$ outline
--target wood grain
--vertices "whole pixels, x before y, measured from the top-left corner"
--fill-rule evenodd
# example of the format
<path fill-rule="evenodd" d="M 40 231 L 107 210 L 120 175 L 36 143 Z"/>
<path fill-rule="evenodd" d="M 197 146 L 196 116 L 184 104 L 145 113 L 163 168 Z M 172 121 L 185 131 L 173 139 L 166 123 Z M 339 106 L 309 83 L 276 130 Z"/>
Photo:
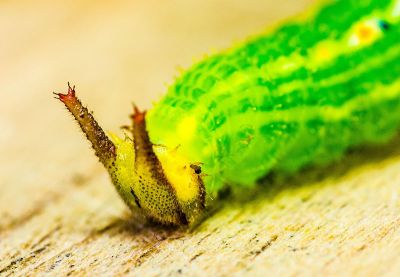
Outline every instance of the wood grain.
<path fill-rule="evenodd" d="M 192 230 L 164 228 L 147 222 L 129 212 L 117 195 L 104 171 L 71 118 L 50 93 L 54 90 L 65 90 L 67 80 L 76 84 L 78 93 L 106 129 L 117 131 L 119 126 L 127 123 L 131 100 L 146 108 L 165 91 L 166 83 L 171 83 L 178 67 L 186 67 L 206 53 L 225 47 L 281 19 L 305 9 L 313 1 L 241 1 L 237 0 L 175 1 L 120 1 L 96 3 L 89 1 L 0 1 L 0 85 L 0 276 L 51 275 L 118 275 L 167 276 L 184 275 L 199 276 L 210 275 L 229 276 L 233 274 L 253 276 L 278 275 L 341 275 L 400 276 L 400 136 L 384 146 L 359 149 L 348 154 L 341 163 L 325 168 L 309 169 L 289 178 L 277 176 L 267 178 L 254 190 L 233 193 L 220 204 L 201 225 Z"/>

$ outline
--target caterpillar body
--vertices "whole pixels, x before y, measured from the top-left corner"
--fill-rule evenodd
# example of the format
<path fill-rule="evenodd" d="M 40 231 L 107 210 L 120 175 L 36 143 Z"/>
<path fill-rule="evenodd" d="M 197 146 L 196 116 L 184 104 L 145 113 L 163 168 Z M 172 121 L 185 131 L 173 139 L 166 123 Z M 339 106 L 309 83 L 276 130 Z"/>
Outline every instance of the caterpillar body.
<path fill-rule="evenodd" d="M 400 125 L 400 0 L 343 0 L 325 2 L 306 15 L 290 21 L 238 45 L 203 60 L 184 72 L 168 90 L 167 94 L 146 114 L 136 108 L 133 116 L 132 137 L 121 138 L 112 134 L 108 138 L 91 115 L 75 96 L 75 90 L 69 86 L 68 94 L 57 94 L 74 116 L 91 142 L 100 161 L 106 166 L 119 193 L 131 209 L 136 210 L 161 223 L 181 225 L 194 222 L 203 213 L 207 196 L 213 196 L 225 185 L 250 186 L 270 171 L 292 173 L 307 165 L 328 163 L 339 159 L 347 148 L 361 144 L 385 142 L 396 133 Z"/>

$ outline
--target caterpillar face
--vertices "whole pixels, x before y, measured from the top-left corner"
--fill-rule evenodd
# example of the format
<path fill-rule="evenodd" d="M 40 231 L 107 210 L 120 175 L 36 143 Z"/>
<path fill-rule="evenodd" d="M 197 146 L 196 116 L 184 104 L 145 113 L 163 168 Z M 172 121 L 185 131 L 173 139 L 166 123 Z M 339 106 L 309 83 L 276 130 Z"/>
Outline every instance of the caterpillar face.
<path fill-rule="evenodd" d="M 98 157 L 107 169 L 118 192 L 131 209 L 142 212 L 146 216 L 164 224 L 185 225 L 195 222 L 205 207 L 205 191 L 199 164 L 189 162 L 184 157 L 180 156 L 178 147 L 174 149 L 168 149 L 164 146 L 151 144 L 146 128 L 145 112 L 140 112 L 136 107 L 132 118 L 133 122 L 132 129 L 133 140 L 127 136 L 123 139 L 113 134 L 108 138 L 92 116 L 76 97 L 74 88 L 69 87 L 67 94 L 56 94 L 58 99 L 62 101 L 75 118 L 91 143 Z"/>

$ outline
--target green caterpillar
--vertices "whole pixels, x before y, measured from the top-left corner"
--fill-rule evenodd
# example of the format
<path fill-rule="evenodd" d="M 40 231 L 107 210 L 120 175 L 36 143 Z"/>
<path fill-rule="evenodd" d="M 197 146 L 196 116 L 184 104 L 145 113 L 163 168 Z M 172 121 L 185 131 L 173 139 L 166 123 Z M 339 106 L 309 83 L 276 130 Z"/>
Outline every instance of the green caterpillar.
<path fill-rule="evenodd" d="M 342 0 L 338 1 L 326 1 L 309 13 L 270 30 L 241 44 L 207 58 L 186 71 L 169 89 L 163 99 L 146 114 L 136 108 L 133 116 L 132 137 L 121 138 L 112 134 L 108 138 L 92 116 L 76 97 L 74 88 L 69 87 L 68 94 L 56 94 L 74 116 L 92 144 L 98 157 L 108 170 L 116 188 L 129 207 L 161 223 L 183 225 L 196 221 L 205 209 L 207 196 L 214 196 L 224 185 L 251 186 L 270 171 L 292 173 L 307 165 L 328 163 L 339 159 L 347 148 L 361 144 L 386 142 L 400 128 L 400 0 Z"/>

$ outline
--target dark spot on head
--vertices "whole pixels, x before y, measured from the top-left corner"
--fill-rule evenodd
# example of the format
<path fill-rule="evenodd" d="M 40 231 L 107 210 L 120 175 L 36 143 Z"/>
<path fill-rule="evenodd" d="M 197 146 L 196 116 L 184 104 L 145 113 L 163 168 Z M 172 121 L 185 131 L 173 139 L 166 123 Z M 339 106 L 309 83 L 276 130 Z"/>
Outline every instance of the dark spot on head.
<path fill-rule="evenodd" d="M 194 171 L 196 174 L 201 174 L 202 170 L 201 172 L 201 167 L 197 165 L 193 164 L 190 165 L 190 166 Z"/>

